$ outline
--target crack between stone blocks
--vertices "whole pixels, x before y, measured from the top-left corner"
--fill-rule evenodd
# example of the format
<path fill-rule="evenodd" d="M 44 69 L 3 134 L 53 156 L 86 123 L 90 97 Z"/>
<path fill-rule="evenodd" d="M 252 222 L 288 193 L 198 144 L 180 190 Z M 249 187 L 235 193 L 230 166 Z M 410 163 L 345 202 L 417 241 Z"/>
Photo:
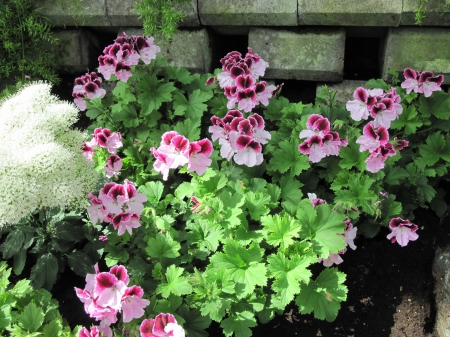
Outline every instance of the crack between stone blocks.
<path fill-rule="evenodd" d="M 109 22 L 110 26 L 113 26 L 111 18 L 108 12 L 108 3 L 107 5 L 108 0 L 104 0 L 104 1 L 106 16 Z"/>

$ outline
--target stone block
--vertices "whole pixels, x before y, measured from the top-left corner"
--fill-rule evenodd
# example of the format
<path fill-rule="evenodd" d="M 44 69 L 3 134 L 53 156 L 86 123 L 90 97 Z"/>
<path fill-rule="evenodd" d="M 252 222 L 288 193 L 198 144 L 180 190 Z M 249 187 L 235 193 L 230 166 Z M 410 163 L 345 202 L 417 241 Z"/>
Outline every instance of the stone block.
<path fill-rule="evenodd" d="M 402 76 L 404 68 L 412 68 L 419 71 L 431 71 L 437 74 L 443 74 L 445 78 L 443 83 L 447 84 L 450 83 L 450 28 L 412 27 L 390 28 L 385 41 L 382 60 L 382 78 L 387 81 L 391 81 L 391 75 L 387 74 L 387 70 L 393 70 L 399 72 Z"/>
<path fill-rule="evenodd" d="M 421 26 L 450 26 L 450 2 L 442 0 L 429 0 L 425 5 L 426 14 L 425 12 L 426 18 L 422 19 Z M 403 25 L 415 25 L 415 14 L 414 12 L 418 3 L 418 0 L 403 0 L 403 11 L 400 24 Z"/>
<path fill-rule="evenodd" d="M 335 96 L 335 100 L 340 104 L 346 104 L 350 100 L 354 100 L 353 94 L 358 87 L 365 87 L 366 81 L 356 80 L 345 80 L 340 83 L 331 83 L 333 84 L 323 83 L 318 83 L 316 89 L 316 95 L 322 91 L 322 85 L 326 84 L 330 90 L 336 92 Z"/>
<path fill-rule="evenodd" d="M 97 38 L 86 29 L 84 28 L 80 28 L 78 29 L 64 30 L 58 31 L 54 33 L 55 37 L 58 38 L 58 45 L 52 47 L 55 54 L 59 71 L 62 74 L 78 74 L 82 75 L 89 71 L 95 71 L 98 66 L 98 57 L 101 53 L 102 49 L 99 45 Z"/>
<path fill-rule="evenodd" d="M 134 6 L 136 0 L 106 0 L 106 10 L 112 26 L 120 27 L 133 26 L 142 26 L 142 22 L 139 19 L 139 15 Z M 189 4 L 183 5 L 176 4 L 176 8 L 184 11 L 186 15 L 185 20 L 178 25 L 181 27 L 198 27 L 200 24 L 197 9 L 197 0 L 192 0 Z"/>
<path fill-rule="evenodd" d="M 78 4 L 74 4 L 74 2 L 69 0 L 61 0 L 62 5 L 59 5 L 59 2 L 51 2 L 43 0 L 39 0 L 34 3 L 35 8 L 41 8 L 41 14 L 49 19 L 53 25 L 60 26 L 111 26 L 111 23 L 107 15 L 106 6 L 106 0 L 84 0 Z"/>
<path fill-rule="evenodd" d="M 269 64 L 264 77 L 271 79 L 290 79 L 314 81 L 327 81 L 334 82 L 343 80 L 344 53 L 345 45 L 345 29 L 298 29 L 290 31 L 286 30 L 278 30 L 262 28 L 253 28 L 249 34 L 249 45 L 253 50 Z"/>
<path fill-rule="evenodd" d="M 159 46 L 161 49 L 160 55 L 166 58 L 168 62 L 168 65 L 188 68 L 187 69 L 193 73 L 207 73 L 211 71 L 212 57 L 212 53 L 209 34 L 206 29 L 200 29 L 196 30 L 178 30 L 171 41 L 163 44 L 156 36 L 155 39 L 155 44 Z M 122 35 L 122 32 L 125 31 L 127 35 L 143 35 L 143 30 L 139 28 L 129 28 L 119 30 L 118 35 Z"/>
<path fill-rule="evenodd" d="M 298 0 L 298 17 L 299 25 L 316 25 L 339 26 L 386 26 L 395 27 L 400 24 L 402 9 L 402 0 L 367 0 L 363 1 L 359 0 L 313 0 Z"/>
<path fill-rule="evenodd" d="M 198 11 L 201 24 L 213 26 L 298 26 L 297 15 L 297 0 L 254 0 L 250 1 L 246 0 L 198 0 Z"/>
<path fill-rule="evenodd" d="M 437 337 L 450 337 L 450 246 L 443 249 L 437 248 L 433 263 L 432 272 L 435 283 L 435 287 L 434 291 L 435 295 L 436 311 L 437 309 L 435 324 L 435 330 Z"/>

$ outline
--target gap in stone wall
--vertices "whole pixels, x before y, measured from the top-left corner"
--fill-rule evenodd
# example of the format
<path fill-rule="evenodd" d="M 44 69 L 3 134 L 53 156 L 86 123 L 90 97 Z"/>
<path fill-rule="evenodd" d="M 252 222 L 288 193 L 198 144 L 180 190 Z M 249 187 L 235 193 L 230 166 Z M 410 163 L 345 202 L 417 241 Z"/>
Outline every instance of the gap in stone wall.
<path fill-rule="evenodd" d="M 225 35 L 214 33 L 213 32 L 211 36 L 212 42 L 212 71 L 218 68 L 222 68 L 222 65 L 219 60 L 230 52 L 235 51 L 240 52 L 244 57 L 247 52 L 248 44 L 248 35 Z"/>
<path fill-rule="evenodd" d="M 347 36 L 345 44 L 344 67 L 344 80 L 368 80 L 374 78 L 380 78 L 381 74 L 379 64 L 379 51 L 381 39 L 377 37 L 373 37 L 369 38 L 365 37 L 349 37 Z"/>
<path fill-rule="evenodd" d="M 275 83 L 277 85 L 284 83 L 284 85 L 281 91 L 281 96 L 286 98 L 293 103 L 297 103 L 301 102 L 304 104 L 314 103 L 316 95 L 316 90 L 317 82 L 310 81 L 292 80 L 276 80 Z"/>

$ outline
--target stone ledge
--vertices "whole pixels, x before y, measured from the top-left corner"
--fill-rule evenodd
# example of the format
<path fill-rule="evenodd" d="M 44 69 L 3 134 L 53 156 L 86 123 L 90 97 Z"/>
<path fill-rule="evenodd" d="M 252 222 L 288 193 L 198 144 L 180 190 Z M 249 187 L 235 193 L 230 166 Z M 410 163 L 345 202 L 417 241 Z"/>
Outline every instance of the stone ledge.
<path fill-rule="evenodd" d="M 134 7 L 135 0 L 83 0 L 79 6 L 83 9 L 80 14 L 70 8 L 71 0 L 61 0 L 65 6 L 61 7 L 53 3 L 49 3 L 44 0 L 40 0 L 35 3 L 35 8 L 41 8 L 41 14 L 49 19 L 55 26 L 86 26 L 105 27 L 138 26 L 142 26 L 142 22 L 139 20 L 139 16 Z M 200 26 L 197 9 L 197 0 L 193 0 L 190 4 L 176 6 L 186 12 L 186 17 L 184 21 L 180 23 L 180 27 L 196 27 Z"/>
<path fill-rule="evenodd" d="M 297 11 L 297 0 L 279 0 L 275 1 L 259 0 L 198 0 L 198 10 L 200 21 L 203 25 L 220 26 L 298 26 Z"/>
<path fill-rule="evenodd" d="M 355 80 L 345 80 L 340 83 L 326 84 L 330 90 L 336 92 L 335 96 L 335 100 L 340 104 L 346 104 L 350 100 L 354 100 L 353 94 L 358 87 L 364 87 L 367 81 Z M 316 87 L 316 96 L 321 92 L 321 88 L 326 83 L 318 83 Z"/>
<path fill-rule="evenodd" d="M 366 1 L 356 0 L 298 0 L 298 19 L 299 25 L 358 26 L 383 26 L 394 27 L 399 26 L 402 12 L 402 0 L 364 0 Z"/>
<path fill-rule="evenodd" d="M 209 34 L 205 28 L 197 30 L 178 30 L 171 41 L 165 44 L 161 44 L 157 37 L 155 37 L 155 44 L 158 45 L 161 49 L 160 55 L 166 58 L 169 66 L 185 67 L 192 73 L 207 73 L 211 72 L 212 56 Z M 127 27 L 118 31 L 118 35 L 121 35 L 124 30 L 127 35 L 143 35 L 143 28 Z"/>
<path fill-rule="evenodd" d="M 426 12 L 425 14 L 426 18 L 422 19 L 421 26 L 450 26 L 450 2 L 447 6 L 445 1 L 441 0 L 429 0 L 425 5 Z M 400 24 L 403 25 L 408 25 L 415 26 L 415 15 L 414 11 L 417 4 L 417 0 L 403 0 L 403 11 Z"/>
<path fill-rule="evenodd" d="M 271 79 L 290 79 L 316 81 L 329 81 L 331 82 L 342 81 L 343 77 L 344 54 L 345 44 L 345 29 L 305 29 L 293 31 L 256 28 L 249 31 L 249 46 L 269 64 L 264 77 Z"/>
<path fill-rule="evenodd" d="M 430 71 L 444 75 L 444 84 L 450 83 L 450 28 L 413 27 L 409 28 L 403 27 L 398 28 L 391 28 L 386 39 L 383 52 L 384 58 L 382 61 L 382 78 L 386 81 L 390 81 L 392 76 L 387 73 L 387 70 L 393 70 L 399 72 L 402 76 L 404 68 L 412 68 L 419 71 Z"/>

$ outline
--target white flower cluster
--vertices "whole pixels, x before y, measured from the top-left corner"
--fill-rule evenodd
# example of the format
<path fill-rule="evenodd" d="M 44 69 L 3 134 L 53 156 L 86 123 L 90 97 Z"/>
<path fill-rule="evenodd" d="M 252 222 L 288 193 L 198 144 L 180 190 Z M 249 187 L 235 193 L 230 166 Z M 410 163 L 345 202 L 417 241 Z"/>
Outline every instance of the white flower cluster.
<path fill-rule="evenodd" d="M 90 136 L 70 128 L 78 117 L 78 111 L 74 104 L 62 101 L 57 97 L 51 94 L 51 85 L 46 83 L 32 83 L 0 103 L 0 226 L 16 224 L 24 217 L 36 210 L 45 207 L 68 207 L 72 209 L 85 208 L 88 204 L 87 194 L 94 189 L 98 181 L 99 177 L 92 163 L 87 161 L 81 152 L 81 146 Z"/>

